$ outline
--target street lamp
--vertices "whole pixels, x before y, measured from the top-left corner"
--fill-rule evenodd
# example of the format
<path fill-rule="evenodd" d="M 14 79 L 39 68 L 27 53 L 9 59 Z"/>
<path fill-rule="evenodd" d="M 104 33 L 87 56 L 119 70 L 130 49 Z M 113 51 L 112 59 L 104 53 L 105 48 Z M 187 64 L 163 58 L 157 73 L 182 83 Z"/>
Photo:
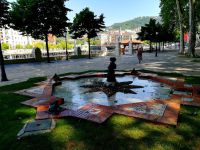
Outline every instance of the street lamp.
<path fill-rule="evenodd" d="M 157 37 L 158 39 L 157 35 L 158 37 L 158 32 L 156 32 L 156 52 L 155 57 L 159 56 L 157 54 L 158 49 L 157 48 Z"/>
<path fill-rule="evenodd" d="M 67 41 L 68 31 L 68 27 L 66 27 L 65 39 L 66 49 L 66 60 L 69 60 L 69 56 L 67 48 Z"/>

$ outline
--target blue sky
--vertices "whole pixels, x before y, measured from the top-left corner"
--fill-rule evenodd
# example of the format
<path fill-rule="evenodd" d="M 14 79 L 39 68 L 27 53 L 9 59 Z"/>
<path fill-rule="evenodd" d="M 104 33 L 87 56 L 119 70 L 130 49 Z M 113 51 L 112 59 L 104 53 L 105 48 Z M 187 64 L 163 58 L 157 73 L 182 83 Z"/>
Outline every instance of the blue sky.
<path fill-rule="evenodd" d="M 141 16 L 158 16 L 160 11 L 159 5 L 160 1 L 161 0 L 68 0 L 66 4 L 67 7 L 73 10 L 73 11 L 68 13 L 68 18 L 69 16 L 70 21 L 72 21 L 76 13 L 80 12 L 80 11 L 86 7 L 89 7 L 91 11 L 92 11 L 97 15 L 101 15 L 99 14 L 103 13 L 105 17 L 105 22 L 106 26 L 109 26 L 115 23 L 126 21 Z M 10 1 L 16 1 L 14 0 L 7 0 Z"/>
<path fill-rule="evenodd" d="M 105 23 L 107 26 L 111 25 L 115 23 L 126 21 L 141 16 L 158 16 L 160 11 L 159 5 L 160 1 L 161 0 L 69 0 L 66 5 L 69 8 L 73 10 L 73 11 L 68 14 L 68 16 L 72 21 L 76 13 L 80 12 L 83 8 L 88 7 L 89 7 L 91 11 L 92 11 L 97 15 L 101 15 L 99 14 L 103 13 L 105 17 Z"/>

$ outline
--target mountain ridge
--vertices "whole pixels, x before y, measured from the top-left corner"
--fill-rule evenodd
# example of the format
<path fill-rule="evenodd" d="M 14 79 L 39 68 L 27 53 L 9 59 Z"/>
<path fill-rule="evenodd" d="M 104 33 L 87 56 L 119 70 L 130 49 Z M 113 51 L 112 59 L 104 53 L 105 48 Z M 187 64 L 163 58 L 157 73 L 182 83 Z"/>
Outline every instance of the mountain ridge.
<path fill-rule="evenodd" d="M 121 28 L 122 30 L 129 29 L 133 29 L 143 26 L 148 23 L 149 23 L 150 18 L 152 18 L 156 19 L 159 23 L 161 20 L 162 19 L 158 16 L 139 16 L 141 17 L 137 17 L 133 19 L 117 23 L 115 23 L 107 28 L 114 30 L 112 29 L 117 29 Z"/>

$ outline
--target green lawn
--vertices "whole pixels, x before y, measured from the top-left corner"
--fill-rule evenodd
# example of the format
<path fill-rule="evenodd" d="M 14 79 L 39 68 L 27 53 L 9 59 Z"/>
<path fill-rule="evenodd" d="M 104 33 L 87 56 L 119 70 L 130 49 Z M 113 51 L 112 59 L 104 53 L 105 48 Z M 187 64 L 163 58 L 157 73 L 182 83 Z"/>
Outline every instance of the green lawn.
<path fill-rule="evenodd" d="M 25 122 L 34 119 L 36 112 L 34 108 L 31 108 L 19 103 L 30 98 L 18 95 L 12 93 L 15 91 L 33 86 L 33 83 L 46 79 L 44 78 L 35 78 L 24 82 L 7 86 L 1 87 L 0 88 L 0 150 L 52 150 L 77 150 L 81 149 L 102 150 L 123 150 L 127 149 L 134 150 L 177 150 L 181 149 L 186 150 L 200 150 L 200 108 L 181 106 L 181 109 L 177 127 L 162 125 L 157 125 L 144 120 L 128 117 L 121 115 L 114 115 L 102 124 L 98 124 L 87 121 L 69 117 L 57 120 L 57 124 L 55 129 L 49 133 L 27 137 L 18 141 L 16 137 L 18 132 L 23 126 Z M 190 77 L 190 81 L 197 80 L 193 77 Z"/>

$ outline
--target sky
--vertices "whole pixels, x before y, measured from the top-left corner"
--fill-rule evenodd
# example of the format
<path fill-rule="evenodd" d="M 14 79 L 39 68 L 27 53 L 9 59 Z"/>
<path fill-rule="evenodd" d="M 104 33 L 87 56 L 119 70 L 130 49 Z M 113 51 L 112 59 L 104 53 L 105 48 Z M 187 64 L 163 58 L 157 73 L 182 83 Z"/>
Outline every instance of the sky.
<path fill-rule="evenodd" d="M 158 16 L 160 12 L 160 10 L 159 6 L 160 0 L 69 0 L 66 4 L 67 7 L 73 10 L 73 11 L 68 13 L 68 18 L 72 21 L 76 13 L 80 12 L 80 11 L 86 7 L 89 7 L 91 11 L 92 11 L 98 16 L 102 13 L 104 14 L 105 18 L 105 22 L 106 26 L 109 26 L 115 23 L 117 23 L 129 20 L 141 16 Z"/>
<path fill-rule="evenodd" d="M 108 26 L 112 25 L 112 24 L 121 22 L 133 19 L 140 16 L 158 16 L 160 11 L 159 5 L 160 1 L 161 0 L 70 0 L 66 2 L 67 9 L 68 8 L 74 10 L 68 13 L 68 17 L 72 23 L 74 17 L 76 13 L 78 13 L 86 7 L 89 7 L 91 11 L 93 11 L 95 15 L 99 16 L 102 12 L 104 14 L 105 18 L 105 25 Z M 7 0 L 11 2 L 17 0 Z"/>

